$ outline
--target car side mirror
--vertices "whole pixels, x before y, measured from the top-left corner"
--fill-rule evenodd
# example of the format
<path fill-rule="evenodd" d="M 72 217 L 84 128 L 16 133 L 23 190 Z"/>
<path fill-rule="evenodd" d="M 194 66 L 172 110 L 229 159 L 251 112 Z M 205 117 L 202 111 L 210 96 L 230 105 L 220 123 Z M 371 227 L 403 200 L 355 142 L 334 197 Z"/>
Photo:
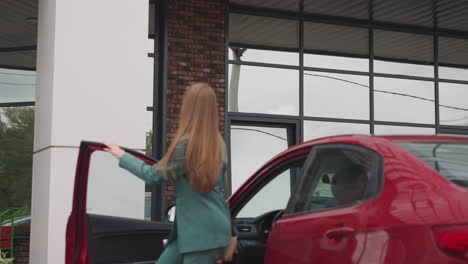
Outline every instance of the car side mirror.
<path fill-rule="evenodd" d="M 326 184 L 331 184 L 331 182 L 330 177 L 326 174 L 322 176 L 322 182 Z"/>
<path fill-rule="evenodd" d="M 171 222 L 172 224 L 175 220 L 176 212 L 176 206 L 175 204 L 170 206 L 166 209 L 166 213 L 165 213 L 167 221 Z"/>

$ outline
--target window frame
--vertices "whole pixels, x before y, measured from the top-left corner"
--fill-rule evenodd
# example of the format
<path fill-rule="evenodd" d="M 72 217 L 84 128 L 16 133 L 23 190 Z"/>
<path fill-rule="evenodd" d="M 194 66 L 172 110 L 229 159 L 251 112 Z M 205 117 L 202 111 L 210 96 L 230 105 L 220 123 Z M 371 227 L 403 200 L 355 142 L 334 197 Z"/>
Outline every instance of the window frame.
<path fill-rule="evenodd" d="M 360 204 L 368 202 L 376 198 L 383 192 L 384 186 L 384 176 L 383 171 L 384 165 L 382 156 L 373 150 L 360 146 L 352 144 L 330 143 L 332 144 L 324 144 L 312 147 L 312 150 L 308 156 L 303 168 L 303 171 L 297 186 L 304 186 L 309 169 L 316 164 L 317 157 L 320 151 L 329 150 L 342 150 L 353 151 L 367 155 L 372 158 L 373 166 L 370 173 L 371 173 L 370 189 L 366 190 L 366 194 L 364 200 L 349 204 L 316 210 L 311 210 L 296 212 L 294 209 L 300 194 L 297 189 L 291 197 L 287 207 L 284 212 L 284 216 L 288 216 L 303 215 L 313 213 L 335 210 L 338 210 L 351 207 Z M 317 175 L 313 175 L 314 179 Z"/>

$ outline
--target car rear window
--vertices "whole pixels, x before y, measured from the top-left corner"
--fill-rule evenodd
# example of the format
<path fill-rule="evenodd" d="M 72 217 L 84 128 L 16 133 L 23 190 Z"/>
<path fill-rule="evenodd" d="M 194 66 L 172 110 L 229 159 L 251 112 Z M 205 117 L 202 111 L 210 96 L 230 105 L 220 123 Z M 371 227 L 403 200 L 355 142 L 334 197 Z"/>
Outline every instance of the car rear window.
<path fill-rule="evenodd" d="M 456 184 L 468 188 L 468 144 L 461 143 L 433 142 L 434 143 L 426 142 L 398 142 L 398 144 L 414 154 L 437 171 L 447 179 Z"/>

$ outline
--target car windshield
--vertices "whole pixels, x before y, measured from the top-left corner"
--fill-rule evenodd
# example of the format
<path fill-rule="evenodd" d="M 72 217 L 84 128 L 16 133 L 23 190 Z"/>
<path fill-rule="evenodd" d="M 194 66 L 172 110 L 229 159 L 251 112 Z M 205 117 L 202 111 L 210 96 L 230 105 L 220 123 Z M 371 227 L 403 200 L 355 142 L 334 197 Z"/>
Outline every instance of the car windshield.
<path fill-rule="evenodd" d="M 398 144 L 414 154 L 433 168 L 441 175 L 452 182 L 461 186 L 468 188 L 468 144 L 464 143 L 444 142 L 398 142 Z"/>

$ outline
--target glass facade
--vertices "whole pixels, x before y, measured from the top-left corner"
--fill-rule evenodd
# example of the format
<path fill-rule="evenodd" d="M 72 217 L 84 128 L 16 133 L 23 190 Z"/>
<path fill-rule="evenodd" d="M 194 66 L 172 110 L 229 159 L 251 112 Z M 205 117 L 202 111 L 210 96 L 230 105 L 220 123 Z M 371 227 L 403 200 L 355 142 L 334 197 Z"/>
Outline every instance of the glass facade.
<path fill-rule="evenodd" d="M 305 1 L 303 7 L 287 14 L 275 10 L 249 9 L 248 5 L 230 6 L 228 48 L 228 72 L 227 81 L 229 88 L 228 100 L 229 104 L 228 119 L 231 124 L 236 124 L 239 120 L 279 127 L 285 123 L 292 123 L 297 133 L 288 138 L 290 145 L 325 136 L 341 134 L 418 134 L 457 133 L 468 130 L 468 105 L 464 98 L 468 98 L 468 34 L 444 34 L 443 30 L 434 35 L 433 23 L 418 24 L 408 15 L 401 21 L 377 8 L 382 3 L 376 4 L 375 11 L 369 10 L 366 3 L 356 3 L 352 5 L 343 1 L 336 5 L 349 5 L 349 14 L 346 8 L 340 8 L 344 13 L 336 14 L 335 4 L 318 2 L 314 5 Z M 240 164 L 244 164 L 245 156 L 232 155 L 232 178 L 236 179 Z M 231 154 L 249 138 L 241 139 L 233 129 L 229 130 L 231 134 Z M 432 21 L 432 7 L 428 6 L 417 15 L 428 15 L 428 21 Z M 268 147 L 258 140 L 249 144 L 249 148 L 260 149 Z M 417 9 L 399 6 L 398 10 L 403 14 L 409 14 Z M 378 22 L 374 23 L 368 18 L 372 12 Z M 408 24 L 408 26 L 392 27 L 393 23 Z M 415 25 L 428 29 L 418 29 Z M 349 17 L 357 20 L 345 19 Z"/>

